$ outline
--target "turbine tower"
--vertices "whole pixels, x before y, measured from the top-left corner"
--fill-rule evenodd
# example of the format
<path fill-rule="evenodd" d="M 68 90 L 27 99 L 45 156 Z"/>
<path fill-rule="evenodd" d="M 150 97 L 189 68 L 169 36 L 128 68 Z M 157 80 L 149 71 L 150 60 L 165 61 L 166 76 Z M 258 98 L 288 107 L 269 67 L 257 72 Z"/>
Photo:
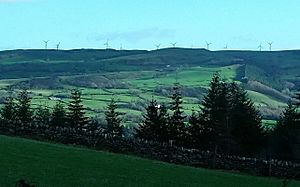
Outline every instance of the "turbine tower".
<path fill-rule="evenodd" d="M 109 40 L 107 38 L 107 40 L 104 44 L 104 45 L 106 48 L 107 50 L 109 47 Z"/>
<path fill-rule="evenodd" d="M 259 51 L 262 51 L 262 47 L 263 48 L 261 43 L 258 47 Z"/>
<path fill-rule="evenodd" d="M 209 46 L 213 43 L 210 43 L 206 42 L 207 50 L 209 50 Z"/>
<path fill-rule="evenodd" d="M 60 45 L 60 41 L 57 45 L 56 43 L 56 49 L 59 50 Z"/>
<path fill-rule="evenodd" d="M 44 40 L 45 45 L 45 49 L 47 49 L 49 40 Z"/>
<path fill-rule="evenodd" d="M 157 44 L 155 45 L 157 50 L 160 48 L 161 44 Z"/>
<path fill-rule="evenodd" d="M 226 44 L 224 48 L 224 49 L 228 49 L 228 44 Z"/>
<path fill-rule="evenodd" d="M 124 50 L 123 49 L 123 46 L 121 42 L 120 47 L 120 51 Z"/>
<path fill-rule="evenodd" d="M 174 49 L 176 46 L 177 42 L 173 42 L 175 43 L 170 43 Z"/>
<path fill-rule="evenodd" d="M 269 51 L 272 51 L 272 48 L 273 42 L 269 42 L 268 45 L 269 43 Z"/>

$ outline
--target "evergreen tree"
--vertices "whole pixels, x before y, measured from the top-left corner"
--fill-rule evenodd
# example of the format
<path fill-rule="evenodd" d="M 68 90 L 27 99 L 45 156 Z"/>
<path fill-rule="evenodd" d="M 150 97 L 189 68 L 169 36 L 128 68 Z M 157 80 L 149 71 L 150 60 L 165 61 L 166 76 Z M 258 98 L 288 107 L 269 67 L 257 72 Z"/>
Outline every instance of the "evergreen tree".
<path fill-rule="evenodd" d="M 213 76 L 208 93 L 203 99 L 202 104 L 203 105 L 200 117 L 203 124 L 203 126 L 205 137 L 211 137 L 203 144 L 206 144 L 206 147 L 210 147 L 210 149 L 214 149 L 215 153 L 219 148 L 223 149 L 223 153 L 228 147 L 228 139 L 229 133 L 228 135 L 229 127 L 229 113 L 228 106 L 229 108 L 228 88 L 227 84 L 221 80 L 219 73 L 215 73 Z"/>
<path fill-rule="evenodd" d="M 207 95 L 202 102 L 203 107 L 200 116 L 203 131 L 202 135 L 203 137 L 202 141 L 207 141 L 206 144 L 211 144 L 215 151 L 221 150 L 222 153 L 229 154 L 237 153 L 250 155 L 252 156 L 261 149 L 265 140 L 265 132 L 261 125 L 261 117 L 258 110 L 254 106 L 253 102 L 247 97 L 246 91 L 234 83 L 229 84 L 220 79 L 220 74 L 215 73 L 210 84 L 210 88 Z"/>
<path fill-rule="evenodd" d="M 28 91 L 25 89 L 19 93 L 17 100 L 17 111 L 16 115 L 17 121 L 17 125 L 16 134 L 27 134 L 27 135 L 32 133 L 32 129 L 31 129 L 33 113 L 31 109 L 31 98 L 29 95 Z"/>
<path fill-rule="evenodd" d="M 82 135 L 85 127 L 87 125 L 88 121 L 88 117 L 86 117 L 85 110 L 85 109 L 82 103 L 81 95 L 81 91 L 77 89 L 75 89 L 71 91 L 71 100 L 68 106 L 68 111 L 67 115 L 68 123 L 68 129 L 69 127 L 71 131 L 75 131 L 76 134 Z"/>
<path fill-rule="evenodd" d="M 89 120 L 89 123 L 88 123 L 86 131 L 87 139 L 88 146 L 93 147 L 95 147 L 97 144 L 99 140 L 100 136 L 103 132 L 103 129 L 100 124 L 100 121 L 95 118 L 91 118 L 93 119 Z"/>
<path fill-rule="evenodd" d="M 168 136 L 169 140 L 174 140 L 176 145 L 182 145 L 184 144 L 186 140 L 187 130 L 184 120 L 186 117 L 183 112 L 182 109 L 182 103 L 183 103 L 180 91 L 179 90 L 180 88 L 178 83 L 175 83 L 174 87 L 173 88 L 173 94 L 171 97 L 172 100 L 170 104 L 170 109 L 172 112 L 172 114 L 169 119 L 168 126 L 168 132 L 169 130 Z"/>
<path fill-rule="evenodd" d="M 168 111 L 167 107 L 164 105 L 159 105 L 159 107 L 157 119 L 157 123 L 160 124 L 159 126 L 159 130 L 158 133 L 157 131 L 158 137 L 157 141 L 163 143 L 168 142 L 169 139 L 167 135 L 168 135 L 168 122 L 169 116 L 167 111 Z"/>
<path fill-rule="evenodd" d="M 232 132 L 234 142 L 238 145 L 238 150 L 234 150 L 249 156 L 254 156 L 254 154 L 259 152 L 263 146 L 266 139 L 266 134 L 261 124 L 262 117 L 260 115 L 258 110 L 254 107 L 254 103 L 249 99 L 245 90 L 234 83 L 230 84 L 231 100 L 231 115 L 230 117 L 232 125 L 231 134 Z"/>
<path fill-rule="evenodd" d="M 144 115 L 144 119 L 143 123 L 139 124 L 139 127 L 135 129 L 136 131 L 136 137 L 146 140 L 155 141 L 157 140 L 157 129 L 159 129 L 159 125 L 156 121 L 158 116 L 158 112 L 157 103 L 156 101 L 152 99 L 146 109 L 146 114 Z"/>
<path fill-rule="evenodd" d="M 51 136 L 50 133 L 50 123 L 51 115 L 49 109 L 45 106 L 39 106 L 35 111 L 34 119 L 34 123 L 35 127 L 34 126 L 35 132 L 38 135 L 42 135 L 47 138 L 49 138 Z"/>
<path fill-rule="evenodd" d="M 138 128 L 135 129 L 137 137 L 145 140 L 161 142 L 166 142 L 167 140 L 166 136 L 168 132 L 167 129 L 167 110 L 165 106 L 161 106 L 155 101 L 157 100 L 152 99 L 146 109 L 146 114 L 144 115 L 144 119 L 143 123 L 140 124 Z"/>
<path fill-rule="evenodd" d="M 68 136 L 66 127 L 67 123 L 67 118 L 66 111 L 62 102 L 60 101 L 56 103 L 51 114 L 50 127 L 50 131 L 52 135 L 50 139 L 60 139 L 65 137 Z"/>
<path fill-rule="evenodd" d="M 58 102 L 57 102 L 53 108 L 53 110 L 51 116 L 51 123 L 50 121 L 51 127 L 55 127 L 55 128 L 59 127 L 62 128 L 66 126 L 67 119 L 66 115 L 66 111 L 62 102 L 60 101 Z"/>
<path fill-rule="evenodd" d="M 107 109 L 105 113 L 105 117 L 107 124 L 106 132 L 108 135 L 109 136 L 113 138 L 118 138 L 122 137 L 123 133 L 123 127 L 121 124 L 120 114 L 116 111 L 117 107 L 117 105 L 114 99 L 111 99 L 111 102 L 108 104 Z"/>
<path fill-rule="evenodd" d="M 287 107 L 283 113 L 278 121 L 276 126 L 273 132 L 273 142 L 272 144 L 274 145 L 273 149 L 275 153 L 275 156 L 280 158 L 281 159 L 288 160 L 293 159 L 294 155 L 293 150 L 293 146 L 298 135 L 299 126 L 298 115 L 296 109 L 296 107 L 290 102 L 289 102 Z"/>
<path fill-rule="evenodd" d="M 16 104 L 13 97 L 10 94 L 5 100 L 4 106 L 2 107 L 0 112 L 1 118 L 1 128 L 0 130 L 6 133 L 15 134 L 15 133 L 17 129 L 16 116 Z"/>
<path fill-rule="evenodd" d="M 202 127 L 200 123 L 200 121 L 199 114 L 194 111 L 193 111 L 191 116 L 189 117 L 188 122 L 189 120 L 188 135 L 190 140 L 189 141 L 192 147 L 199 148 L 202 141 L 200 140 L 202 136 Z"/>

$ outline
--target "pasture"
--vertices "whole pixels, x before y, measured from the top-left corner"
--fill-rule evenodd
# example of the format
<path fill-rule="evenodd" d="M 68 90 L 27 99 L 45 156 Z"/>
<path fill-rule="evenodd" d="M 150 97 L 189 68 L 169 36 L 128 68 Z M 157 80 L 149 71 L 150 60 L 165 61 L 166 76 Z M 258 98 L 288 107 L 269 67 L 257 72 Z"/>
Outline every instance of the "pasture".
<path fill-rule="evenodd" d="M 53 186 L 59 187 L 78 186 L 154 186 L 159 186 L 164 187 L 171 186 L 175 187 L 188 186 L 199 186 L 216 187 L 220 186 L 227 187 L 237 186 L 250 187 L 254 186 L 259 187 L 281 187 L 282 180 L 271 178 L 256 177 L 237 173 L 233 173 L 197 168 L 174 165 L 130 156 L 98 151 L 90 150 L 83 148 L 78 148 L 62 145 L 52 144 L 12 137 L 0 136 L 0 161 L 1 165 L 0 170 L 0 186 L 14 186 L 16 181 L 22 178 L 35 185 L 48 187 Z M 300 185 L 299 182 L 292 181 L 288 187 L 295 187 Z"/>

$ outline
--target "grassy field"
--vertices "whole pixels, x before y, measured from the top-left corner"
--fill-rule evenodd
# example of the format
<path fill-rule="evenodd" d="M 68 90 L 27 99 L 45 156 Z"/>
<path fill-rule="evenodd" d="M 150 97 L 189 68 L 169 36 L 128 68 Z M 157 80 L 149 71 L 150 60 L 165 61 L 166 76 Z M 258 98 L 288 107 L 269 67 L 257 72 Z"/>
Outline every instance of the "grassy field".
<path fill-rule="evenodd" d="M 181 186 L 231 187 L 239 186 L 244 187 L 251 187 L 255 186 L 268 187 L 281 187 L 281 180 L 270 178 L 265 178 L 205 169 L 180 166 L 129 156 L 96 151 L 53 144 L 44 143 L 23 139 L 0 136 L 0 186 L 14 186 L 15 181 L 21 178 L 25 179 L 39 187 L 48 187 L 53 186 L 57 187 L 78 186 L 132 186 L 162 186 L 160 187 L 174 186 L 183 187 Z M 294 187 L 299 186 L 300 182 L 293 181 L 289 186 Z"/>

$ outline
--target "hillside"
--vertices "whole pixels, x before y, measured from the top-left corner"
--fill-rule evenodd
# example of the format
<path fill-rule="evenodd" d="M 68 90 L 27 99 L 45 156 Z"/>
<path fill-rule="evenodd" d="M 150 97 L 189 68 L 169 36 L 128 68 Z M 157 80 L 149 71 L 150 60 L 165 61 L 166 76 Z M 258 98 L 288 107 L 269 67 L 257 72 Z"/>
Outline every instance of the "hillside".
<path fill-rule="evenodd" d="M 182 91 L 185 98 L 184 103 L 184 109 L 189 114 L 193 110 L 199 110 L 198 105 L 205 94 L 213 72 L 219 71 L 224 78 L 240 82 L 247 89 L 250 96 L 259 108 L 265 119 L 276 119 L 280 114 L 285 104 L 300 87 L 300 51 L 278 51 L 274 52 L 240 51 L 209 51 L 202 49 L 167 48 L 153 51 L 133 50 L 124 50 L 120 51 L 112 49 L 104 50 L 83 49 L 71 50 L 16 50 L 0 52 L 0 82 L 1 96 L 5 96 L 7 88 L 18 89 L 26 86 L 32 91 L 35 105 L 46 104 L 52 105 L 54 103 L 48 100 L 49 97 L 67 98 L 69 90 L 74 87 L 79 87 L 83 89 L 83 95 L 90 114 L 101 114 L 106 104 L 111 97 L 116 97 L 121 110 L 125 115 L 124 120 L 128 122 L 136 122 L 147 101 L 153 96 L 161 102 L 168 102 L 168 97 L 173 83 L 178 80 L 183 87 Z M 0 98 L 0 103 L 4 100 Z"/>
<path fill-rule="evenodd" d="M 204 169 L 199 169 L 188 167 L 174 165 L 128 156 L 90 150 L 59 145 L 44 143 L 23 139 L 0 136 L 0 161 L 1 165 L 0 170 L 0 186 L 14 186 L 15 182 L 22 178 L 38 186 L 55 186 L 59 187 L 76 186 L 202 186 L 213 187 L 222 185 L 223 187 L 242 186 L 246 187 L 258 186 L 269 187 L 280 186 L 282 181 L 277 179 L 265 178 L 244 175 Z M 291 182 L 290 187 L 296 186 L 300 185 L 300 182 Z"/>

